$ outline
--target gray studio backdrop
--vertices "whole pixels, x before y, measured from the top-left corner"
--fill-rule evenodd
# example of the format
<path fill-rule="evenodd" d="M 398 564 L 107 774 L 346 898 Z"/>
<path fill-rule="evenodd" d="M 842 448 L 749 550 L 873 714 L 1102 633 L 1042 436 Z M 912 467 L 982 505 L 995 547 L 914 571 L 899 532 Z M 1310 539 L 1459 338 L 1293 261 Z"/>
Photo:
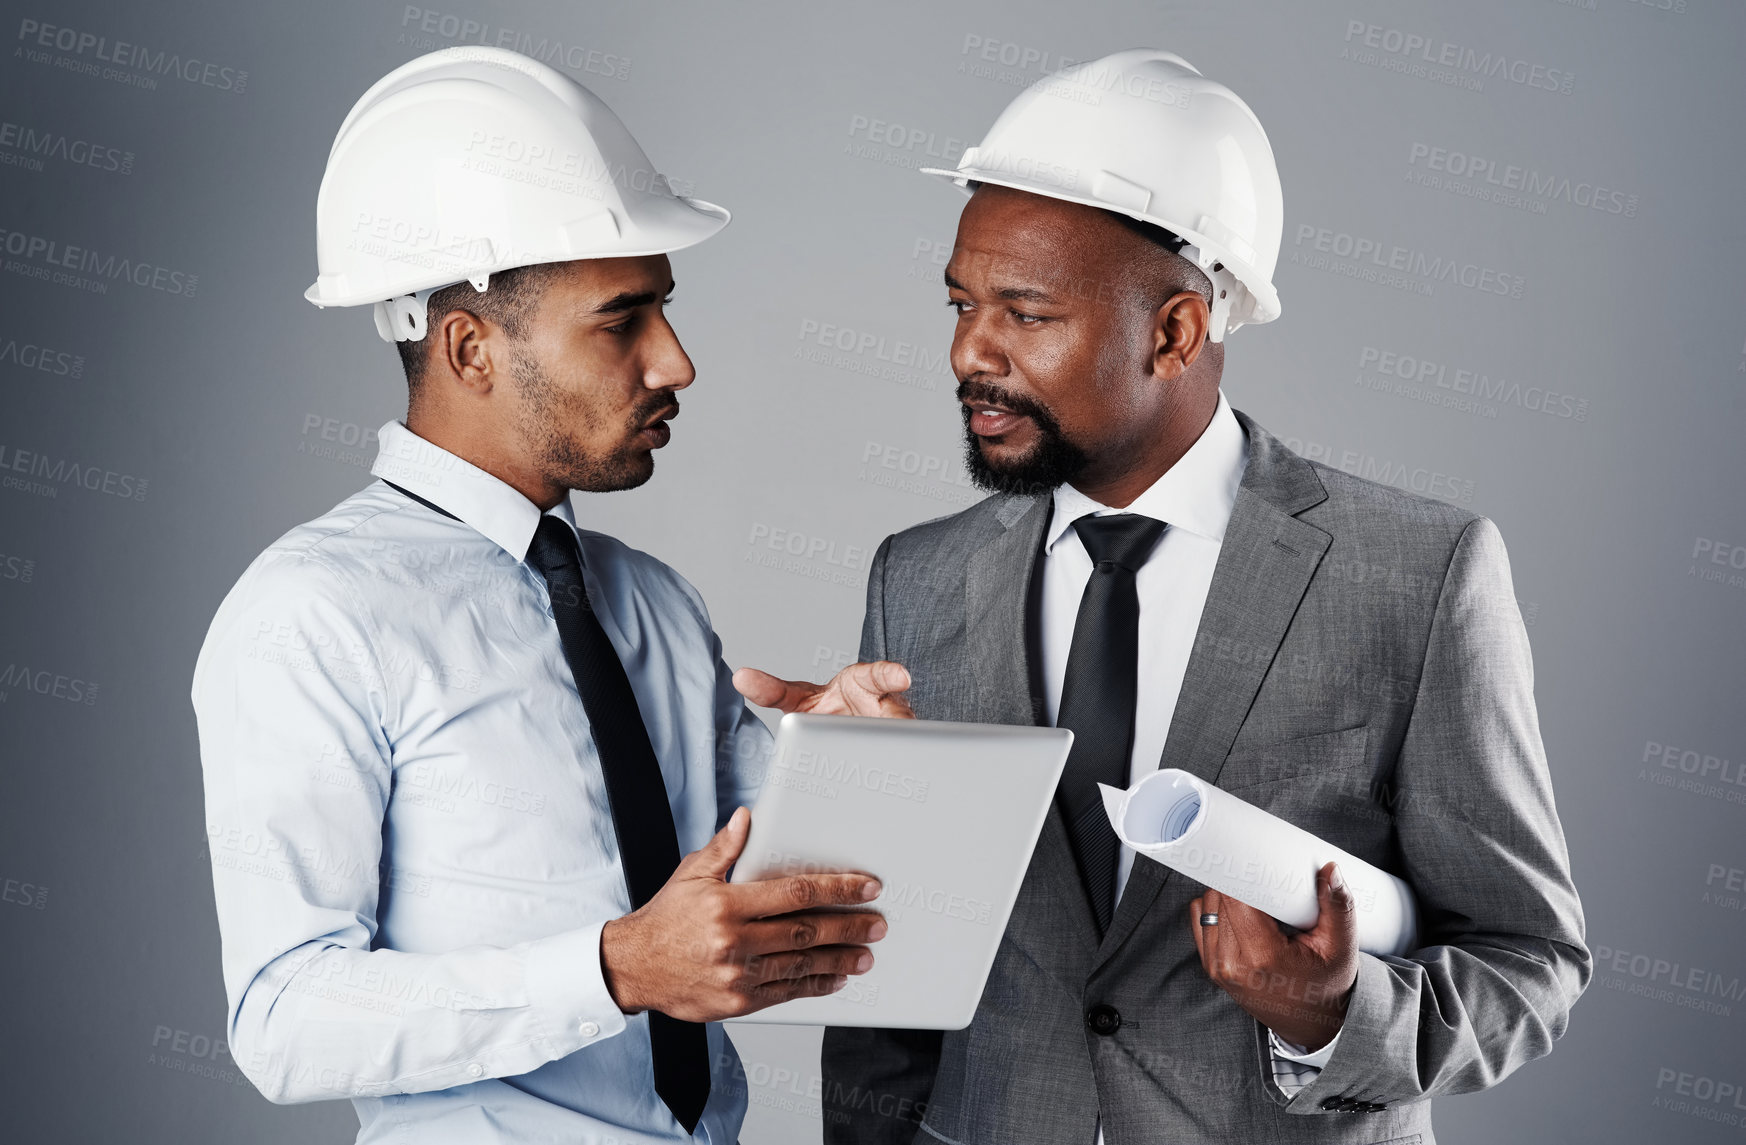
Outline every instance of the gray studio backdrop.
<path fill-rule="evenodd" d="M 1746 1124 L 1746 672 L 1746 511 L 1742 511 L 1746 293 L 1741 286 L 1745 11 L 1733 0 L 1551 0 L 905 5 L 366 2 L 128 4 L 115 0 L 8 1 L 0 82 L 0 740 L 0 1098 L 11 1141 L 346 1142 L 356 1129 L 348 1103 L 275 1108 L 238 1075 L 223 1046 L 224 1007 L 189 678 L 216 604 L 258 550 L 367 482 L 375 427 L 405 410 L 397 364 L 363 310 L 317 311 L 300 297 L 314 275 L 314 199 L 332 132 L 367 85 L 417 53 L 469 41 L 516 46 L 562 67 L 608 100 L 677 184 L 736 212 L 723 235 L 676 257 L 675 323 L 700 372 L 651 484 L 636 492 L 577 498 L 578 517 L 672 563 L 704 592 L 732 663 L 821 678 L 856 648 L 868 556 L 888 532 L 967 505 L 940 276 L 962 197 L 914 168 L 955 160 L 1020 88 L 1065 63 L 1140 44 L 1171 48 L 1247 97 L 1271 135 L 1287 197 L 1278 322 L 1232 336 L 1225 384 L 1232 401 L 1311 458 L 1482 511 L 1502 527 L 1535 654 L 1542 726 L 1599 967 L 1561 1045 L 1488 1093 L 1437 1102 L 1446 1141 L 1732 1141 Z M 816 1030 L 736 1028 L 750 1083 L 750 1141 L 811 1143 L 820 1137 Z"/>

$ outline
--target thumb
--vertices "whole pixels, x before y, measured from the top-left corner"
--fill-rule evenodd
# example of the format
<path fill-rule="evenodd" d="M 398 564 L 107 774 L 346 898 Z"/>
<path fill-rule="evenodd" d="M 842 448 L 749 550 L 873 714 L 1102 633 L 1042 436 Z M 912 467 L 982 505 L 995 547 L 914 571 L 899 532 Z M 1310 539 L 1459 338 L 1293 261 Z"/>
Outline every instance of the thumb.
<path fill-rule="evenodd" d="M 1355 897 L 1335 862 L 1328 862 L 1317 872 L 1317 894 L 1319 914 L 1315 925 L 1310 933 L 1316 937 L 1317 944 L 1331 955 L 1338 956 L 1357 947 L 1357 917 Z"/>
<path fill-rule="evenodd" d="M 685 858 L 679 867 L 686 877 L 722 880 L 742 853 L 749 833 L 750 811 L 741 805 L 734 811 L 729 820 L 703 847 Z"/>
<path fill-rule="evenodd" d="M 892 661 L 874 661 L 866 664 L 866 675 L 865 682 L 869 690 L 879 695 L 889 695 L 906 691 L 911 685 L 911 678 L 909 672 L 902 664 Z"/>

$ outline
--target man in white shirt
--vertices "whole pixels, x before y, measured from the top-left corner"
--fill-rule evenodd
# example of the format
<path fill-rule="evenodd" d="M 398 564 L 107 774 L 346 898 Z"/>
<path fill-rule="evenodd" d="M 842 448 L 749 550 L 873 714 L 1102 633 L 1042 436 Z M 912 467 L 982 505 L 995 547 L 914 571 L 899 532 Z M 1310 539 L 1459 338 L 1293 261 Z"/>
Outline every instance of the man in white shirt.
<path fill-rule="evenodd" d="M 667 254 L 719 230 L 727 212 L 671 194 L 608 108 L 567 77 L 512 52 L 468 48 L 435 53 L 397 69 L 362 98 L 336 139 L 318 210 L 322 274 L 310 296 L 323 305 L 377 304 L 378 331 L 398 342 L 411 393 L 406 419 L 382 426 L 374 483 L 278 539 L 252 562 L 216 612 L 193 679 L 233 1059 L 271 1101 L 353 1100 L 363 1142 L 735 1142 L 748 1098 L 721 1021 L 795 997 L 831 992 L 868 967 L 886 924 L 873 913 L 821 910 L 876 897 L 875 879 L 835 873 L 728 886 L 769 750 L 769 734 L 733 688 L 701 598 L 659 560 L 578 525 L 569 492 L 631 488 L 647 480 L 694 370 L 662 310 L 674 282 Z M 554 194 L 477 163 L 481 123 L 597 175 L 588 195 Z M 856 665 L 808 701 L 813 710 L 901 714 L 905 674 L 893 665 Z"/>

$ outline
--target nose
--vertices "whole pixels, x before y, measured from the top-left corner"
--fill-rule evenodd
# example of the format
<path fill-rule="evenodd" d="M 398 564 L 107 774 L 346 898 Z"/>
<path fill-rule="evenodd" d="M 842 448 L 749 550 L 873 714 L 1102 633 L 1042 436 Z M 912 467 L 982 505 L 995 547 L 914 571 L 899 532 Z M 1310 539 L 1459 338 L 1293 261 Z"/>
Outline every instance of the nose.
<path fill-rule="evenodd" d="M 979 374 L 1001 377 L 1007 375 L 1009 363 L 991 325 L 995 316 L 990 309 L 977 309 L 958 321 L 954 331 L 950 357 L 955 377 L 964 378 Z"/>
<path fill-rule="evenodd" d="M 694 365 L 684 350 L 674 330 L 662 311 L 650 328 L 652 344 L 649 349 L 644 372 L 644 385 L 651 390 L 669 389 L 677 391 L 688 387 L 695 379 L 696 373 Z"/>

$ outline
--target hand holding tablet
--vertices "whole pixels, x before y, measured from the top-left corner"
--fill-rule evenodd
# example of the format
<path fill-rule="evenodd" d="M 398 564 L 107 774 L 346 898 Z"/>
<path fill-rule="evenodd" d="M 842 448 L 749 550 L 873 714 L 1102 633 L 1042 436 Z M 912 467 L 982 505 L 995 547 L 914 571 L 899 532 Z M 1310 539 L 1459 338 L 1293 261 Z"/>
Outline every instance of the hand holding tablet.
<path fill-rule="evenodd" d="M 844 912 L 880 911 L 891 927 L 867 973 L 850 978 L 841 990 L 821 996 L 802 995 L 746 1017 L 753 1022 L 938 1029 L 960 1029 L 972 1019 L 1066 760 L 1073 735 L 1065 729 L 792 714 L 783 718 L 744 852 L 729 879 L 732 883 L 844 869 L 863 871 L 880 879 L 882 893 L 865 907 L 841 906 Z"/>
<path fill-rule="evenodd" d="M 627 1014 L 652 1009 L 686 1021 L 720 1021 L 793 999 L 826 994 L 841 988 L 851 975 L 865 973 L 873 961 L 868 945 L 883 938 L 887 925 L 877 914 L 842 912 L 841 907 L 868 902 L 881 891 L 879 882 L 862 874 L 817 872 L 729 886 L 724 879 L 745 845 L 750 814 L 742 807 L 706 846 L 685 857 L 663 888 L 639 910 L 606 923 L 601 935 L 600 958 L 609 993 Z"/>

